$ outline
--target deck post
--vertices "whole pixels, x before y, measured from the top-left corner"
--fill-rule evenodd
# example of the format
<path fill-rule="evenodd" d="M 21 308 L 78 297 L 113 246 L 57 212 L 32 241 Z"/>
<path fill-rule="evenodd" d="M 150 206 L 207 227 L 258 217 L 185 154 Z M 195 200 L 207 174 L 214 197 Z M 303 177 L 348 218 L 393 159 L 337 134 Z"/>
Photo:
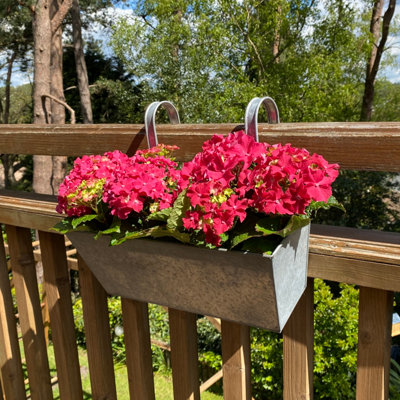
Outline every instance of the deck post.
<path fill-rule="evenodd" d="M 313 337 L 314 331 L 313 326 L 314 288 L 314 279 L 308 277 L 307 286 L 305 291 L 288 321 L 283 331 L 283 353 L 284 357 L 283 378 L 283 396 L 284 400 L 313 400 Z"/>
<path fill-rule="evenodd" d="M 357 369 L 356 400 L 388 400 L 389 392 L 390 356 L 393 299 L 393 292 L 384 290 L 364 287 L 360 287 L 359 312 L 358 352 Z"/>

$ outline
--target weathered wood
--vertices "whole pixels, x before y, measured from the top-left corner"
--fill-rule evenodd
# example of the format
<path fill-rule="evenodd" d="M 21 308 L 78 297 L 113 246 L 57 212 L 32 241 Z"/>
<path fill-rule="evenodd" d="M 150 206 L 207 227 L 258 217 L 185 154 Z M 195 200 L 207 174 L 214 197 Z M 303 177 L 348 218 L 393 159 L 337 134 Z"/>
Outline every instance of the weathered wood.
<path fill-rule="evenodd" d="M 314 280 L 309 277 L 307 289 L 299 301 L 294 311 L 288 321 L 283 331 L 283 361 L 284 365 L 283 374 L 283 385 L 284 391 L 283 396 L 284 400 L 313 400 L 313 394 L 313 328 L 314 320 L 313 316 L 314 298 Z"/>
<path fill-rule="evenodd" d="M 218 381 L 223 378 L 223 371 L 222 369 L 220 370 L 212 376 L 200 386 L 200 393 L 202 393 L 207 390 Z"/>
<path fill-rule="evenodd" d="M 397 150 L 400 146 L 400 122 L 347 123 L 331 123 L 259 124 L 259 140 L 271 143 L 289 143 L 323 155 L 331 162 L 339 162 L 342 168 L 395 171 L 400 172 L 400 154 Z M 84 125 L 0 125 L 0 147 L 4 153 L 17 154 L 69 155 L 74 156 L 85 154 L 97 154 L 116 149 L 126 152 L 146 147 L 143 125 Z M 157 132 L 160 143 L 177 145 L 182 149 L 176 153 L 179 160 L 189 160 L 200 150 L 203 142 L 211 137 L 212 133 L 225 134 L 236 129 L 244 129 L 242 124 L 182 124 L 180 125 L 158 125 Z"/>
<path fill-rule="evenodd" d="M 64 237 L 56 234 L 39 231 L 40 244 L 44 273 L 46 294 L 49 310 L 57 371 L 59 390 L 61 399 L 77 400 L 82 399 L 83 394 L 82 391 L 80 369 L 76 341 L 70 289 L 69 274 L 66 257 Z"/>
<path fill-rule="evenodd" d="M 26 360 L 31 393 L 31 397 L 33 400 L 37 399 L 44 400 L 52 399 L 52 391 L 50 381 L 50 374 L 46 348 L 41 310 L 36 273 L 35 263 L 33 255 L 31 233 L 29 229 L 10 226 L 6 226 L 15 289 Z"/>
<path fill-rule="evenodd" d="M 13 310 L 13 305 L 5 251 L 2 233 L 0 228 L 0 371 L 3 390 L 7 400 L 16 400 L 25 399 L 25 391 L 24 380 L 21 362 L 21 358 L 17 335 L 16 322 Z M 3 393 L 0 398 L 3 399 Z"/>
<path fill-rule="evenodd" d="M 42 312 L 42 321 L 43 319 L 44 332 L 46 347 L 48 347 L 49 343 L 50 320 L 49 310 L 46 291 L 42 290 L 41 306 Z M 35 257 L 35 261 L 37 261 L 36 259 Z"/>
<path fill-rule="evenodd" d="M 400 235 L 396 233 L 328 226 L 312 225 L 310 240 L 310 251 L 308 276 L 318 278 L 373 287 L 386 290 L 400 291 L 400 276 L 398 272 L 400 263 Z M 52 226 L 61 220 L 61 216 L 55 212 L 55 196 L 34 195 L 18 192 L 0 191 L 0 222 L 47 231 L 51 231 Z M 77 269 L 76 260 L 68 258 L 69 268 Z M 35 259 L 39 260 L 38 256 L 35 252 Z"/>
<path fill-rule="evenodd" d="M 221 323 L 222 350 L 224 400 L 251 400 L 251 374 L 250 351 L 250 334 L 248 326 L 222 320 Z"/>
<path fill-rule="evenodd" d="M 395 323 L 397 324 L 393 324 L 392 327 L 391 335 L 392 337 L 400 335 L 400 323 Z"/>
<path fill-rule="evenodd" d="M 0 190 L 0 221 L 5 224 L 45 231 L 51 231 L 51 228 L 63 218 L 55 211 L 56 203 L 56 197 L 52 196 L 35 194 L 31 193 Z"/>
<path fill-rule="evenodd" d="M 112 354 L 110 330 L 107 301 L 107 295 L 103 288 L 91 272 L 82 258 L 78 255 L 78 263 L 83 311 L 90 376 L 91 380 L 92 395 L 94 399 L 99 399 L 116 400 L 116 395 L 115 376 L 114 371 Z"/>
<path fill-rule="evenodd" d="M 356 400 L 388 400 L 389 390 L 390 358 L 391 333 L 393 300 L 393 293 L 389 291 L 360 287 L 359 314 L 358 351 L 357 369 Z"/>
<path fill-rule="evenodd" d="M 171 361 L 173 377 L 173 384 L 174 400 L 200 400 L 198 361 L 197 348 L 197 336 L 196 315 L 194 314 L 169 308 L 169 315 L 170 334 L 171 350 Z"/>
<path fill-rule="evenodd" d="M 128 370 L 129 388 L 131 400 L 155 400 L 152 364 L 152 359 L 148 313 L 148 307 L 147 303 L 121 298 L 124 332 L 124 337 L 126 349 L 126 363 Z"/>
<path fill-rule="evenodd" d="M 400 235 L 396 233 L 318 225 L 312 225 L 310 240 L 310 250 L 308 276 L 318 278 L 387 290 L 400 291 Z"/>

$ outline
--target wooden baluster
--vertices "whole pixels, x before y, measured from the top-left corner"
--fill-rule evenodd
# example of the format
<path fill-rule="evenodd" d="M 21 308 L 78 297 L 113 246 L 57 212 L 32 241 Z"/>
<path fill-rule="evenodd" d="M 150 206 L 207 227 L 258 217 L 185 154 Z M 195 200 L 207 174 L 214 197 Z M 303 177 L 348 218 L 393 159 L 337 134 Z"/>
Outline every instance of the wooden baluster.
<path fill-rule="evenodd" d="M 356 400 L 379 400 L 388 399 L 389 389 L 390 359 L 391 333 L 393 300 L 393 292 L 383 290 L 364 287 L 360 287 L 359 313 L 358 353 L 357 372 L 356 395 Z"/>
<path fill-rule="evenodd" d="M 43 400 L 53 399 L 50 380 L 50 376 L 41 310 L 35 264 L 32 247 L 32 242 L 30 229 L 7 225 L 6 230 L 8 239 L 12 270 L 23 340 L 32 400 L 40 399 Z"/>
<path fill-rule="evenodd" d="M 71 297 L 69 274 L 66 257 L 64 240 L 64 236 L 58 234 L 39 231 L 41 255 L 44 270 L 45 286 L 45 291 L 50 315 L 51 327 L 57 371 L 59 390 L 61 399 L 76 400 L 82 399 L 83 396 L 81 382 L 80 368 L 76 343 Z"/>
<path fill-rule="evenodd" d="M 224 400 L 251 400 L 251 380 L 250 345 L 250 335 L 248 326 L 222 320 L 221 323 L 222 347 L 223 373 L 223 378 Z"/>
<path fill-rule="evenodd" d="M 313 337 L 314 331 L 313 327 L 314 293 L 314 279 L 308 278 L 307 287 L 286 324 L 283 330 L 283 354 L 284 358 L 283 365 L 283 386 L 284 390 L 283 395 L 284 400 L 313 400 Z"/>
<path fill-rule="evenodd" d="M 85 331 L 92 392 L 93 399 L 103 399 L 112 400 L 116 399 L 116 390 L 112 351 L 107 299 L 107 295 L 104 289 L 90 270 L 82 258 L 78 255 L 78 263 Z"/>
<path fill-rule="evenodd" d="M 128 370 L 130 397 L 133 400 L 154 400 L 155 398 L 152 365 L 152 359 L 149 324 L 147 303 L 121 298 L 124 330 L 124 337 L 126 349 L 126 362 Z"/>
<path fill-rule="evenodd" d="M 16 322 L 13 310 L 13 305 L 5 251 L 2 233 L 0 228 L 0 368 L 2 385 L 4 394 L 8 400 L 17 400 L 26 399 L 23 373 L 22 369 L 20 351 L 18 341 L 16 326 Z M 1 400 L 3 397 L 3 392 L 0 396 Z"/>
<path fill-rule="evenodd" d="M 173 378 L 173 382 L 174 400 L 200 400 L 197 342 L 197 334 L 196 315 L 191 313 L 177 310 L 169 308 L 169 315 L 170 334 L 171 352 L 171 359 Z"/>

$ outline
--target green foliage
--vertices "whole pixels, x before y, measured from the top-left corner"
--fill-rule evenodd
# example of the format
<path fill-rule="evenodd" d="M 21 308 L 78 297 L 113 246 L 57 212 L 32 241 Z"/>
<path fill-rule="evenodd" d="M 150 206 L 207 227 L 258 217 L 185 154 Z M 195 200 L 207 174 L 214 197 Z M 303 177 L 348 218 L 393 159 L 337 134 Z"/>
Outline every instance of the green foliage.
<path fill-rule="evenodd" d="M 393 359 L 391 359 L 390 381 L 389 382 L 390 399 L 393 400 L 400 400 L 400 365 Z"/>
<path fill-rule="evenodd" d="M 128 73 L 118 58 L 105 56 L 102 51 L 99 44 L 93 41 L 89 41 L 86 46 L 85 59 L 87 65 L 89 84 L 90 84 L 93 119 L 95 123 L 141 123 L 143 120 L 143 107 L 141 103 L 141 86 L 134 83 L 133 75 Z M 66 101 L 76 112 L 77 123 L 82 121 L 74 55 L 71 47 L 64 48 L 63 68 L 63 72 Z"/>
<path fill-rule="evenodd" d="M 360 93 L 365 66 L 365 58 L 370 45 L 368 38 L 364 33 L 368 31 L 368 22 L 363 18 L 367 5 L 361 11 L 350 3 L 342 0 L 313 2 L 276 0 L 265 2 L 250 0 L 235 2 L 224 0 L 216 2 L 209 0 L 182 0 L 178 2 L 170 0 L 141 0 L 136 3 L 134 14 L 142 18 L 122 18 L 115 24 L 111 43 L 116 54 L 140 82 L 152 82 L 144 88 L 143 94 L 145 103 L 157 98 L 167 98 L 177 105 L 185 122 L 221 122 L 242 120 L 245 107 L 253 96 L 267 94 L 276 99 L 283 121 L 305 121 L 354 120 L 358 118 Z M 271 47 L 275 41 L 278 47 L 274 53 Z"/>
<path fill-rule="evenodd" d="M 278 334 L 259 329 L 251 329 L 251 363 L 252 369 L 251 373 L 252 379 L 252 394 L 255 399 L 259 400 L 267 398 L 273 400 L 278 400 L 282 399 L 283 373 L 283 358 L 282 354 L 283 348 L 282 336 Z"/>
<path fill-rule="evenodd" d="M 32 123 L 33 119 L 32 89 L 32 84 L 26 84 L 15 87 L 11 87 L 10 92 L 10 96 L 11 100 L 10 105 L 9 123 L 14 124 L 23 124 Z M 5 87 L 0 87 L 0 99 L 3 99 L 5 96 Z"/>
<path fill-rule="evenodd" d="M 400 201 L 399 190 L 398 192 L 399 185 L 396 179 L 396 174 L 379 172 L 363 171 L 355 171 L 349 170 L 340 172 L 339 176 L 332 186 L 334 195 L 346 210 L 346 214 L 333 208 L 327 211 L 321 210 L 314 221 L 317 223 L 326 223 L 332 225 L 338 225 L 369 229 L 377 229 L 400 232 L 400 213 L 399 209 Z"/>
<path fill-rule="evenodd" d="M 399 121 L 400 119 L 399 107 L 400 101 L 400 83 L 392 83 L 388 81 L 384 80 L 378 80 L 376 83 L 375 90 L 374 105 L 372 119 L 375 121 Z"/>
<path fill-rule="evenodd" d="M 314 386 L 317 399 L 350 399 L 355 398 L 355 377 L 357 366 L 358 305 L 358 291 L 352 285 L 339 284 L 340 292 L 335 297 L 329 285 L 316 278 L 314 300 L 315 304 L 314 321 Z"/>

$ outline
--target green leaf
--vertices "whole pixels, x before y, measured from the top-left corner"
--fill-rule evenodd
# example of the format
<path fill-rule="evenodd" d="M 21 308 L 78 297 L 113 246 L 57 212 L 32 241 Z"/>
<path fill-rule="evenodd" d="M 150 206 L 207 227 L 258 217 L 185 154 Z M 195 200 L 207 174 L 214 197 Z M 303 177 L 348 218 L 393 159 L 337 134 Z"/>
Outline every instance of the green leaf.
<path fill-rule="evenodd" d="M 132 239 L 136 239 L 145 237 L 149 237 L 151 233 L 151 229 L 155 228 L 151 228 L 149 229 L 137 231 L 128 231 L 121 237 L 119 234 L 118 237 L 114 237 L 112 238 L 110 243 L 112 246 L 121 244 L 127 240 Z"/>
<path fill-rule="evenodd" d="M 171 231 L 177 230 L 183 226 L 183 222 L 182 219 L 187 211 L 190 207 L 190 199 L 186 196 L 187 188 L 180 193 L 175 201 L 171 211 L 171 213 L 167 221 L 167 228 Z"/>
<path fill-rule="evenodd" d="M 74 230 L 72 226 L 72 220 L 74 220 L 70 217 L 67 217 L 62 220 L 53 227 L 52 226 L 52 230 L 65 234 L 73 230 Z"/>
<path fill-rule="evenodd" d="M 167 208 L 151 214 L 147 217 L 147 220 L 155 220 L 164 222 L 168 222 L 167 221 L 171 214 L 173 209 L 174 208 L 171 207 Z"/>
<path fill-rule="evenodd" d="M 85 223 L 91 220 L 96 219 L 97 215 L 95 214 L 86 215 L 78 218 L 74 217 L 67 217 L 55 225 L 52 230 L 62 233 L 60 234 L 65 234 L 72 231 L 89 231 L 93 230 Z"/>
<path fill-rule="evenodd" d="M 120 233 L 121 231 L 121 221 L 119 218 L 115 217 L 114 216 L 112 223 L 109 228 L 102 231 L 98 231 L 94 238 L 96 241 L 100 236 L 104 235 L 108 235 L 114 233 Z"/>
<path fill-rule="evenodd" d="M 98 215 L 96 214 L 87 214 L 89 215 L 84 215 L 80 217 L 72 219 L 72 226 L 74 230 L 80 225 L 90 221 L 98 218 Z"/>
<path fill-rule="evenodd" d="M 165 227 L 156 226 L 145 230 L 135 231 L 131 232 L 127 231 L 121 238 L 121 236 L 112 238 L 110 244 L 114 246 L 115 245 L 119 245 L 127 240 L 143 238 L 148 237 L 158 238 L 163 237 L 172 237 L 184 243 L 189 243 L 190 237 L 188 233 L 182 233 L 178 231 L 166 229 Z"/>
<path fill-rule="evenodd" d="M 155 238 L 166 237 L 172 237 L 183 243 L 189 243 L 190 241 L 190 236 L 188 233 L 178 232 L 180 231 L 166 229 L 163 227 L 154 227 L 151 233 L 151 236 Z"/>
<path fill-rule="evenodd" d="M 235 247 L 241 243 L 250 239 L 250 238 L 259 237 L 263 235 L 254 231 L 255 232 L 246 232 L 240 233 L 231 238 L 231 245 L 230 247 L 231 249 Z"/>
<path fill-rule="evenodd" d="M 271 236 L 265 237 L 255 237 L 251 238 L 243 243 L 240 250 L 244 251 L 248 251 L 254 253 L 268 254 L 269 255 L 273 253 L 276 248 L 281 242 L 282 238 L 278 236 Z"/>
<path fill-rule="evenodd" d="M 257 223 L 255 228 L 257 232 L 261 232 L 265 235 L 278 235 L 284 238 L 296 230 L 300 228 L 309 224 L 310 220 L 308 216 L 304 215 L 292 215 L 286 225 L 281 229 L 274 231 L 271 227 L 271 222 L 269 217 L 261 219 Z"/>
<path fill-rule="evenodd" d="M 346 211 L 342 204 L 338 202 L 336 198 L 334 196 L 330 196 L 330 197 L 327 202 L 320 201 L 318 202 L 312 201 L 308 207 L 306 209 L 307 214 L 309 215 L 314 214 L 320 209 L 328 209 L 332 207 L 338 208 L 344 212 L 346 212 Z"/>

